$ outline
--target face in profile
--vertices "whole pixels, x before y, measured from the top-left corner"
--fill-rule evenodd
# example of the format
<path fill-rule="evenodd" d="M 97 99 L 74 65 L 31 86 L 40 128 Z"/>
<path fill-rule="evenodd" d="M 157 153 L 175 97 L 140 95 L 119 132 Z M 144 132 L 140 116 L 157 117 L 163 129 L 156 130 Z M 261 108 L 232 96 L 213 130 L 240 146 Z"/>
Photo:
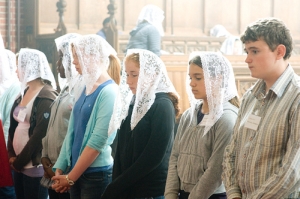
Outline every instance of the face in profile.
<path fill-rule="evenodd" d="M 59 57 L 59 58 L 57 62 L 56 63 L 57 67 L 57 71 L 60 75 L 61 78 L 66 78 L 65 74 L 65 70 L 62 63 L 63 55 L 62 51 L 60 49 L 58 53 Z"/>
<path fill-rule="evenodd" d="M 251 76 L 256 78 L 265 80 L 269 78 L 270 78 L 270 74 L 274 74 L 278 69 L 278 67 L 274 64 L 277 60 L 277 50 L 278 46 L 273 52 L 268 45 L 264 40 L 260 39 L 260 40 L 252 42 L 246 42 L 245 45 L 245 51 L 247 55 L 245 62 L 247 63 L 251 73 Z"/>
<path fill-rule="evenodd" d="M 129 59 L 125 61 L 125 71 L 127 75 L 127 83 L 129 86 L 129 87 L 134 95 L 136 94 L 137 85 L 139 74 L 140 68 L 138 63 L 132 60 Z"/>
<path fill-rule="evenodd" d="M 190 86 L 195 99 L 201 99 L 205 100 L 207 99 L 206 94 L 205 84 L 204 77 L 203 69 L 199 66 L 193 63 L 191 63 L 189 67 L 189 74 L 188 74 L 190 78 Z"/>
<path fill-rule="evenodd" d="M 75 66 L 76 71 L 81 75 L 82 75 L 82 69 L 79 63 L 78 57 L 75 51 L 74 47 L 72 47 L 73 62 L 73 63 Z"/>

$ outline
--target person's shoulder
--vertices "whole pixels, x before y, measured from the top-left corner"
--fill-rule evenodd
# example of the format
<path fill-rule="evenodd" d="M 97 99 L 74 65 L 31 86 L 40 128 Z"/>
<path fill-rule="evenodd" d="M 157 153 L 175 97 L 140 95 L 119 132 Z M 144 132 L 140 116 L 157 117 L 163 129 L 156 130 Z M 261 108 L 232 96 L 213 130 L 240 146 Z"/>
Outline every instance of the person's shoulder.
<path fill-rule="evenodd" d="M 223 108 L 224 113 L 233 114 L 237 115 L 238 113 L 238 107 L 235 106 L 229 102 L 225 102 L 227 103 L 224 103 Z"/>
<path fill-rule="evenodd" d="M 38 95 L 38 97 L 43 98 L 45 98 L 53 100 L 58 96 L 58 95 L 57 91 L 50 85 L 46 84 L 45 85 L 42 89 Z"/>

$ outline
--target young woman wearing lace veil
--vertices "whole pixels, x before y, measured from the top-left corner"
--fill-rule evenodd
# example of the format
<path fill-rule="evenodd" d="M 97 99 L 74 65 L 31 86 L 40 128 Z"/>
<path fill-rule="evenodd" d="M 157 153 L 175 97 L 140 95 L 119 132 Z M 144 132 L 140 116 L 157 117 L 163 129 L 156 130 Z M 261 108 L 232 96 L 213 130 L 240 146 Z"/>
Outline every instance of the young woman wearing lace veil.
<path fill-rule="evenodd" d="M 53 184 L 52 183 L 51 178 L 55 175 L 52 168 L 56 161 L 59 155 L 60 150 L 64 139 L 67 132 L 68 125 L 71 112 L 76 99 L 78 98 L 78 94 L 81 94 L 83 87 L 80 77 L 76 71 L 74 65 L 72 64 L 71 57 L 72 52 L 69 46 L 71 40 L 76 38 L 81 35 L 74 33 L 70 33 L 60 37 L 55 40 L 59 56 L 59 58 L 56 64 L 57 66 L 57 70 L 61 78 L 66 79 L 66 83 L 62 89 L 59 95 L 51 106 L 51 115 L 48 127 L 46 136 L 43 140 L 43 146 L 42 157 L 41 161 L 45 172 L 42 182 L 48 188 L 49 198 L 52 199 L 66 199 L 70 198 L 69 193 L 58 193 L 49 187 Z"/>
<path fill-rule="evenodd" d="M 49 66 L 46 56 L 41 52 L 37 50 L 24 48 L 20 50 L 18 61 L 18 73 L 21 84 L 21 94 L 15 101 L 11 109 L 10 122 L 8 145 L 9 160 L 11 167 L 15 170 L 14 175 L 14 184 L 17 198 L 43 199 L 47 199 L 47 189 L 40 185 L 40 181 L 44 173 L 40 160 L 41 159 L 42 145 L 42 139 L 46 134 L 48 124 L 51 112 L 50 107 L 57 94 L 54 88 L 56 87 L 53 75 Z"/>
<path fill-rule="evenodd" d="M 114 102 L 118 91 L 118 86 L 108 74 L 107 69 L 112 66 L 116 68 L 120 69 L 120 64 L 116 55 L 116 51 L 102 38 L 96 35 L 85 35 L 77 38 L 71 42 L 73 58 L 73 63 L 79 74 L 82 74 L 84 85 L 83 91 L 74 106 L 70 117 L 68 130 L 58 158 L 53 168 L 56 169 L 55 176 L 51 179 L 55 182 L 52 186 L 56 191 L 62 193 L 70 189 L 70 199 L 88 199 L 99 198 L 108 184 L 111 180 L 113 162 L 110 145 L 115 137 L 115 132 L 108 134 L 108 129 L 109 123 L 113 109 Z"/>
<path fill-rule="evenodd" d="M 239 105 L 233 70 L 231 65 L 227 59 L 220 53 L 210 52 L 196 52 L 191 54 L 187 71 L 187 76 L 186 87 L 191 107 L 183 113 L 181 118 L 170 158 L 168 174 L 165 192 L 165 199 L 177 199 L 179 194 L 179 199 L 226 199 L 225 188 L 221 179 L 223 154 L 226 146 L 230 141 L 237 115 Z"/>
<path fill-rule="evenodd" d="M 129 199 L 142 198 L 150 198 L 159 199 L 163 198 L 169 158 L 173 141 L 173 133 L 175 122 L 175 117 L 178 113 L 178 95 L 167 74 L 166 68 L 161 59 L 150 51 L 138 49 L 129 49 L 124 62 L 125 67 L 123 68 L 120 87 L 120 93 L 115 103 L 113 115 L 110 124 L 109 132 L 113 132 L 115 129 L 119 128 L 118 134 L 117 149 L 115 157 L 113 172 L 113 181 L 108 186 L 101 199 L 110 199 L 125 198 Z"/>
<path fill-rule="evenodd" d="M 158 56 L 160 56 L 161 44 L 161 37 L 164 36 L 164 31 L 162 25 L 162 23 L 164 19 L 164 12 L 158 7 L 154 5 L 147 5 L 142 8 L 138 18 L 137 25 L 130 33 L 130 38 L 127 47 L 127 49 L 146 49 L 154 53 Z"/>

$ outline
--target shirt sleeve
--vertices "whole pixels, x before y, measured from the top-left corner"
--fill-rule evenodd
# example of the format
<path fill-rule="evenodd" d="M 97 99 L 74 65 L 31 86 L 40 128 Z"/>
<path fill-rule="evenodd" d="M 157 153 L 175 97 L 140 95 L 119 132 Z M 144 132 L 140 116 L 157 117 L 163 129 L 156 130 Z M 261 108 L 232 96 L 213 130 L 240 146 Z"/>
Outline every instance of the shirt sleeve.
<path fill-rule="evenodd" d="M 230 143 L 225 149 L 223 160 L 223 169 L 222 178 L 225 185 L 227 197 L 230 198 L 242 198 L 242 194 L 236 178 L 236 167 L 235 169 L 236 163 L 236 157 L 237 149 L 238 141 L 237 143 L 238 132 L 238 128 L 240 124 L 241 113 L 241 109 L 240 108 L 238 115 L 234 128 L 233 132 L 233 137 L 230 142 Z"/>
<path fill-rule="evenodd" d="M 287 144 L 287 148 L 281 164 L 282 164 L 281 168 L 277 172 L 272 175 L 257 189 L 255 193 L 250 196 L 250 198 L 259 198 L 263 199 L 276 198 L 284 198 L 288 197 L 291 193 L 295 191 L 296 188 L 300 186 L 300 136 L 300 104 L 297 104 L 297 106 L 294 110 L 292 109 L 290 113 L 289 125 L 290 125 L 289 139 Z M 295 104 L 300 102 L 295 100 Z"/>
<path fill-rule="evenodd" d="M 189 122 L 188 119 L 189 113 L 187 110 L 182 116 L 179 124 L 173 145 L 172 150 L 170 157 L 167 178 L 165 190 L 164 196 L 165 194 L 165 199 L 177 199 L 180 188 L 180 180 L 178 176 L 177 167 L 178 158 L 179 154 L 179 148 L 178 150 L 179 144 L 179 140 L 184 130 L 183 127 L 185 122 Z"/>
<path fill-rule="evenodd" d="M 107 144 L 111 144 L 112 143 L 107 143 L 109 135 L 108 134 L 108 129 L 113 110 L 114 106 L 115 99 L 117 95 L 117 87 L 114 87 L 114 90 L 111 86 L 107 86 L 102 89 L 101 94 L 100 92 L 101 97 L 98 104 L 93 107 L 98 109 L 96 116 L 96 119 L 94 127 L 92 130 L 93 131 L 87 143 L 87 146 L 96 150 L 101 153 L 101 151 Z"/>

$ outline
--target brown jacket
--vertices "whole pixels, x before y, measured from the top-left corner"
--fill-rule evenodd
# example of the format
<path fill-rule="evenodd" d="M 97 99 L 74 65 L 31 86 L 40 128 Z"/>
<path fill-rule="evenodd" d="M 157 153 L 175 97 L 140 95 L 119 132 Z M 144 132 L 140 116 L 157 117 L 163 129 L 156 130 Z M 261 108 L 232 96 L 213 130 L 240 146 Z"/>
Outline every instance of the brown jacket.
<path fill-rule="evenodd" d="M 16 155 L 12 145 L 14 137 L 15 130 L 19 123 L 13 118 L 13 111 L 17 107 L 21 100 L 21 96 L 17 99 L 15 101 L 11 110 L 10 119 L 10 123 L 8 145 L 8 151 L 9 157 L 17 157 L 13 164 L 14 168 L 18 170 L 22 170 L 25 165 L 32 161 L 33 166 L 36 166 L 40 164 L 41 155 L 42 149 L 42 140 L 46 134 L 48 123 L 50 118 L 51 104 L 56 99 L 57 93 L 51 86 L 46 84 L 39 93 L 34 101 L 31 113 L 30 120 L 29 136 L 29 140 L 23 149 L 21 153 L 17 156 Z"/>

